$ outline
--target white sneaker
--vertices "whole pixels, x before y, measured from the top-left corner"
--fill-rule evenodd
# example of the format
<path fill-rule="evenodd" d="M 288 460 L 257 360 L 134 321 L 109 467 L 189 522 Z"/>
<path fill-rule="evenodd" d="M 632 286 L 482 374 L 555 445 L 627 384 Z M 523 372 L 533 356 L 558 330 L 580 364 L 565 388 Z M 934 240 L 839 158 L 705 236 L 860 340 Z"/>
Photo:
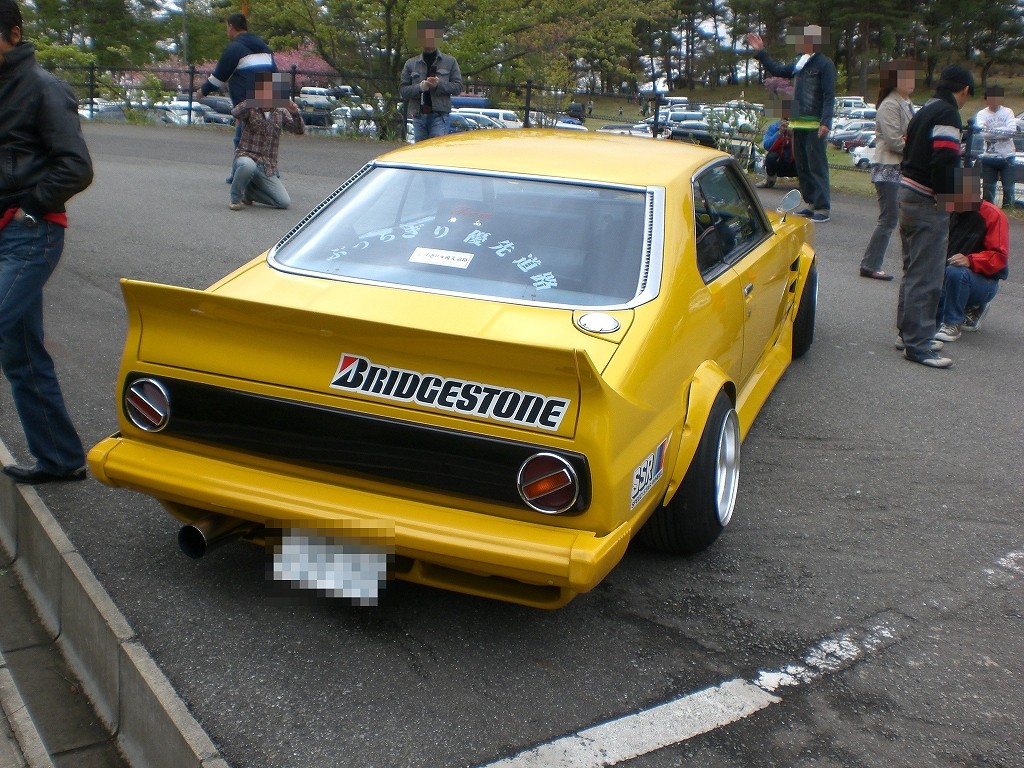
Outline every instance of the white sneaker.
<path fill-rule="evenodd" d="M 945 342 L 953 342 L 960 338 L 961 335 L 960 324 L 951 324 L 943 323 L 938 331 L 935 335 L 935 339 Z"/>
<path fill-rule="evenodd" d="M 941 356 L 934 352 L 929 352 L 922 356 L 912 356 L 905 349 L 904 356 L 906 359 L 928 367 L 944 369 L 951 367 L 954 362 L 951 358 Z"/>

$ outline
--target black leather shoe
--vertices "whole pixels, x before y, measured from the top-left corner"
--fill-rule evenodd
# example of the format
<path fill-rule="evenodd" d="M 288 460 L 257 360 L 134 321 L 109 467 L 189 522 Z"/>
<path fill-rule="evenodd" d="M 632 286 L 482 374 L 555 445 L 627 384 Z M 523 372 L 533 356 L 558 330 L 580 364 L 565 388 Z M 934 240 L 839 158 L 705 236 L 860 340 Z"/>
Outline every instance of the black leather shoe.
<path fill-rule="evenodd" d="M 62 474 L 56 474 L 43 470 L 37 466 L 29 467 L 23 467 L 15 465 L 3 466 L 2 472 L 19 483 L 32 485 L 36 485 L 50 482 L 83 481 L 86 477 L 86 467 L 81 467 Z"/>

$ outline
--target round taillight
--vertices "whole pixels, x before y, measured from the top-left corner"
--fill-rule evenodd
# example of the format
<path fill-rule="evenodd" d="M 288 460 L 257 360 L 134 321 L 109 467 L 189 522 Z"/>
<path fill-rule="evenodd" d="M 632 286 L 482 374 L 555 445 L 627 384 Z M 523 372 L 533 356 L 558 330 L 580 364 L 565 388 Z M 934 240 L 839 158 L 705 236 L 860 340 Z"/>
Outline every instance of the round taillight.
<path fill-rule="evenodd" d="M 168 424 L 170 412 L 170 405 L 168 392 L 162 384 L 155 380 L 146 378 L 133 381 L 126 389 L 124 399 L 125 412 L 132 423 L 141 429 L 150 432 L 158 432 L 165 428 Z"/>
<path fill-rule="evenodd" d="M 544 514 L 561 514 L 572 508 L 576 502 L 579 494 L 579 483 L 575 470 L 563 457 L 547 453 L 539 453 L 527 459 L 519 469 L 517 481 L 520 496 L 529 507 Z"/>

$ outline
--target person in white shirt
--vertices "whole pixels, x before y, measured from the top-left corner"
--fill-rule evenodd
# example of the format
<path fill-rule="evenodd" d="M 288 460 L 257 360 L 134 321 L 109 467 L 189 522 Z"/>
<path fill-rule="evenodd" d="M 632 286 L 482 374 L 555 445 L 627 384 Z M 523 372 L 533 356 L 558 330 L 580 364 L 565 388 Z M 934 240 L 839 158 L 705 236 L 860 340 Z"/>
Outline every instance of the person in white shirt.
<path fill-rule="evenodd" d="M 1017 131 L 1016 119 L 1012 110 L 1004 106 L 1004 89 L 1000 86 L 994 85 L 986 88 L 985 94 L 986 108 L 980 110 L 975 119 L 976 130 L 981 134 L 984 140 L 984 151 L 980 158 L 982 169 L 983 199 L 988 202 L 994 202 L 997 182 L 1001 180 L 1002 190 L 1002 208 L 1011 209 L 1014 203 L 1015 181 L 1015 147 L 1013 138 Z"/>

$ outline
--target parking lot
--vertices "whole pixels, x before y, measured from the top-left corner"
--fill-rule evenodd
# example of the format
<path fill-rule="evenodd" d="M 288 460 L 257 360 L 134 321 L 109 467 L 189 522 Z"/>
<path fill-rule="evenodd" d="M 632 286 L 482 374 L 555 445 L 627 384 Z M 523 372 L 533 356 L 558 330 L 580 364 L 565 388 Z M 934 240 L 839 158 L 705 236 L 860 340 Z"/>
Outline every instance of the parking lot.
<path fill-rule="evenodd" d="M 379 608 L 273 598 L 264 580 L 264 551 L 239 543 L 192 562 L 176 548 L 176 524 L 151 499 L 91 482 L 41 488 L 43 499 L 224 758 L 234 768 L 368 766 L 737 766 L 1020 765 L 1024 759 L 1024 644 L 1024 529 L 1020 517 L 1024 310 L 1023 225 L 1012 220 L 1010 272 L 982 329 L 949 346 L 954 368 L 941 372 L 905 362 L 893 348 L 897 285 L 857 277 L 858 262 L 877 215 L 874 199 L 835 196 L 831 223 L 819 225 L 820 293 L 815 345 L 787 372 L 743 444 L 743 471 L 735 519 L 711 550 L 694 558 L 670 558 L 635 545 L 602 585 L 556 612 L 544 612 L 396 582 Z M 314 136 L 282 139 L 281 168 L 293 209 L 228 211 L 229 133 L 88 124 L 86 133 L 98 172 L 93 187 L 73 202 L 66 257 L 47 288 L 47 333 L 71 412 L 89 446 L 116 429 L 114 392 L 125 322 L 117 281 L 122 276 L 202 288 L 271 244 L 383 146 Z M 17 457 L 27 457 L 7 391 L 2 393 L 0 435 Z M 899 272 L 896 237 L 884 269 Z M 776 205 L 784 190 L 765 190 L 765 204 Z"/>

